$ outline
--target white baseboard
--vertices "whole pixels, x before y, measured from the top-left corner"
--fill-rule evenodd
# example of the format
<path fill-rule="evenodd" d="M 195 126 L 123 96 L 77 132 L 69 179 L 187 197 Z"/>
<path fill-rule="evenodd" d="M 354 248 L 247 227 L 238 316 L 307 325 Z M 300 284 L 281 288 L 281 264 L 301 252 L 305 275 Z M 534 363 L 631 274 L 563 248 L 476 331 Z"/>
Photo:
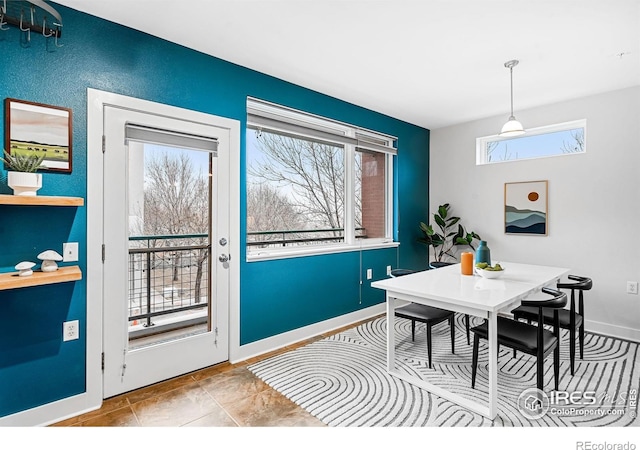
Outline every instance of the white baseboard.
<path fill-rule="evenodd" d="M 0 418 L 0 427 L 24 427 L 45 426 L 101 408 L 102 400 L 98 395 L 91 395 L 84 393 L 63 399 L 7 416 Z"/>
<path fill-rule="evenodd" d="M 311 325 L 297 329 L 255 342 L 241 346 L 230 357 L 230 362 L 235 363 L 276 350 L 333 330 L 353 324 L 360 321 L 374 317 L 385 312 L 386 304 L 382 303 L 377 305 Z"/>
<path fill-rule="evenodd" d="M 640 330 L 636 329 L 618 326 L 600 322 L 589 320 L 585 320 L 585 329 L 586 331 L 621 339 L 640 343 Z"/>

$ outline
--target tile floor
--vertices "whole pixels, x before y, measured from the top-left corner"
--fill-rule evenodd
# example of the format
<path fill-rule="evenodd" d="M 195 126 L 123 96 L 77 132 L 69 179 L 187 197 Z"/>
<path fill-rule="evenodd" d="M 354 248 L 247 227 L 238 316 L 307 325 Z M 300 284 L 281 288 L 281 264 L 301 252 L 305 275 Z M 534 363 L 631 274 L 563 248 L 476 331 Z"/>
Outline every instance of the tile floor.
<path fill-rule="evenodd" d="M 237 364 L 223 363 L 134 391 L 104 400 L 100 409 L 56 423 L 51 426 L 62 427 L 214 427 L 325 427 L 323 423 L 254 376 L 246 367 L 258 361 L 299 347 L 360 324 L 358 323 L 278 350 Z"/>

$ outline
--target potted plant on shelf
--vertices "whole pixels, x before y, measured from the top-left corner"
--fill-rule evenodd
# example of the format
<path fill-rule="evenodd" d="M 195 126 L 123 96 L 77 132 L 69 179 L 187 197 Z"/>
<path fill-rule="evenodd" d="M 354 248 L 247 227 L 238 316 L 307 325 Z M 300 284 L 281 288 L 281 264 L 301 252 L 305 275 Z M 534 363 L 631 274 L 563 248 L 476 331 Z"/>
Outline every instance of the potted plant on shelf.
<path fill-rule="evenodd" d="M 4 157 L 0 158 L 5 164 L 8 170 L 7 185 L 13 189 L 14 195 L 21 196 L 35 196 L 37 192 L 42 186 L 42 174 L 36 172 L 41 166 L 45 155 L 29 154 L 21 154 L 19 153 L 11 154 L 4 150 Z"/>
<path fill-rule="evenodd" d="M 432 215 L 437 226 L 437 231 L 432 225 L 428 225 L 423 222 L 420 223 L 420 229 L 423 235 L 417 240 L 429 247 L 433 247 L 434 255 L 434 260 L 437 264 L 446 262 L 447 257 L 457 260 L 455 252 L 457 246 L 467 246 L 475 251 L 474 240 L 481 240 L 481 236 L 472 231 L 468 233 L 460 223 L 460 217 L 450 215 L 450 204 L 446 203 L 438 207 L 438 211 Z"/>

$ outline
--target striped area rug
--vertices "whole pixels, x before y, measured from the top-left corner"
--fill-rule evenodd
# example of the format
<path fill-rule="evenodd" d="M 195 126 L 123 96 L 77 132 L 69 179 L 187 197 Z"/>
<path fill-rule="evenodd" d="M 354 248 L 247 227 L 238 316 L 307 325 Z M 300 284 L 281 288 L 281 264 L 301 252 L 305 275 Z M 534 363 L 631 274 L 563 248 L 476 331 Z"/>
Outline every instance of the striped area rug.
<path fill-rule="evenodd" d="M 343 427 L 458 426 L 558 426 L 563 427 L 586 426 L 639 426 L 636 396 L 640 385 L 639 344 L 588 333 L 585 337 L 584 359 L 580 360 L 576 354 L 576 375 L 570 376 L 568 338 L 565 331 L 561 345 L 560 392 L 591 392 L 580 403 L 596 402 L 595 405 L 557 403 L 555 413 L 548 412 L 536 421 L 523 415 L 516 404 L 523 390 L 536 387 L 535 357 L 519 353 L 514 359 L 512 350 L 504 348 L 500 350 L 498 383 L 499 395 L 498 416 L 492 421 L 386 373 L 386 317 L 380 317 L 354 328 L 252 365 L 248 368 L 258 377 L 329 426 Z M 430 370 L 426 361 L 426 337 L 423 325 L 417 325 L 415 342 L 411 342 L 411 326 L 408 320 L 396 318 L 396 367 L 401 371 L 415 375 L 467 397 L 486 402 L 488 398 L 487 345 L 481 340 L 476 390 L 471 388 L 471 369 L 472 345 L 467 345 L 462 315 L 456 315 L 456 354 L 451 354 L 448 324 L 444 323 L 433 327 L 433 364 Z M 551 356 L 545 361 L 545 393 L 553 390 L 553 367 Z"/>

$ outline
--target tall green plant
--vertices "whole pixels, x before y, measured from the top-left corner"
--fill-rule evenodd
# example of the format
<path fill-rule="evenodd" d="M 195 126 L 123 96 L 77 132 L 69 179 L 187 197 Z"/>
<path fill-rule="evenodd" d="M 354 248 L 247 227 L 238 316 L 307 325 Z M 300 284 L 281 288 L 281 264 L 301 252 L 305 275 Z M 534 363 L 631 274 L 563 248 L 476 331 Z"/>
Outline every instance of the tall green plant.
<path fill-rule="evenodd" d="M 433 214 L 434 221 L 437 226 L 437 230 L 432 226 L 420 221 L 420 229 L 423 235 L 418 241 L 434 249 L 434 260 L 441 263 L 447 256 L 456 260 L 455 249 L 456 246 L 467 246 L 474 250 L 476 249 L 473 244 L 474 240 L 481 240 L 481 236 L 472 231 L 468 233 L 460 223 L 460 217 L 450 215 L 450 204 L 446 203 L 438 207 L 438 211 Z"/>
<path fill-rule="evenodd" d="M 3 149 L 4 157 L 0 157 L 0 160 L 4 162 L 9 170 L 19 172 L 30 172 L 28 173 L 36 172 L 40 167 L 44 159 L 45 155 L 37 155 L 33 153 L 27 154 L 22 154 L 18 153 L 12 154 Z"/>

